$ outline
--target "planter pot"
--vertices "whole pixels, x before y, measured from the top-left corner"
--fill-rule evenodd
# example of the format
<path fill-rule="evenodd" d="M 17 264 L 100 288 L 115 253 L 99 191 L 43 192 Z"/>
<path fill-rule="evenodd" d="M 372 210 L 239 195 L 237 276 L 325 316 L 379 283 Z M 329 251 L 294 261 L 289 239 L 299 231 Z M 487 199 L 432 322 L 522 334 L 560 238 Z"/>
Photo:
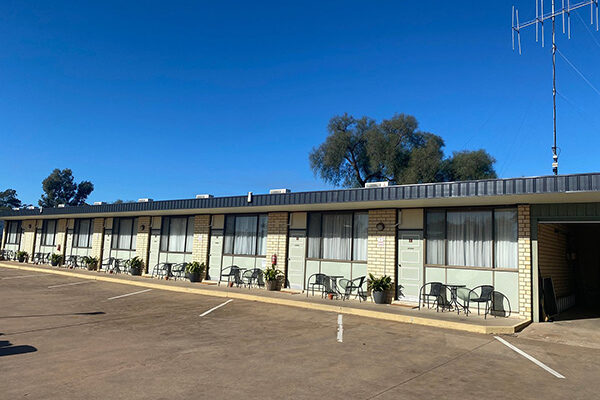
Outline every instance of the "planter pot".
<path fill-rule="evenodd" d="M 58 266 L 58 261 L 51 261 L 51 266 L 55 266 L 54 267 Z"/>
<path fill-rule="evenodd" d="M 25 257 L 18 257 L 18 262 L 20 263 L 24 263 L 25 261 Z"/>
<path fill-rule="evenodd" d="M 234 286 L 234 282 L 228 282 L 228 287 L 233 287 Z"/>
<path fill-rule="evenodd" d="M 87 268 L 89 271 L 93 271 L 96 270 L 97 266 L 92 264 L 89 264 L 87 267 Z"/>
<path fill-rule="evenodd" d="M 272 281 L 267 281 L 265 282 L 265 286 L 267 291 L 280 291 L 282 287 L 283 280 L 279 279 Z"/>
<path fill-rule="evenodd" d="M 372 293 L 373 299 L 376 304 L 391 304 L 392 298 L 392 296 L 390 296 L 390 291 L 373 291 Z"/>
<path fill-rule="evenodd" d="M 188 273 L 186 271 L 186 278 L 190 280 L 190 282 L 201 282 L 203 279 L 202 275 L 200 272 Z"/>
<path fill-rule="evenodd" d="M 129 272 L 132 276 L 141 276 L 142 270 L 141 272 L 141 268 L 138 268 L 130 267 Z"/>
<path fill-rule="evenodd" d="M 334 298 L 334 294 L 332 293 L 328 293 L 328 299 L 333 300 Z"/>

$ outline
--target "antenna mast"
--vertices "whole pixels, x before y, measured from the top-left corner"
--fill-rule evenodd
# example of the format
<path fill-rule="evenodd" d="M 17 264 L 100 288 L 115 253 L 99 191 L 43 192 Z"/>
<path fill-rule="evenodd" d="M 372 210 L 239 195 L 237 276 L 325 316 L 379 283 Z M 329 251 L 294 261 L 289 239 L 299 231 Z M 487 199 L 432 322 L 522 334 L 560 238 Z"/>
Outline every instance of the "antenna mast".
<path fill-rule="evenodd" d="M 541 45 L 543 48 L 545 43 L 544 28 L 544 22 L 550 20 L 552 24 L 552 74 L 553 88 L 552 92 L 553 98 L 553 144 L 552 149 L 553 157 L 552 168 L 554 175 L 558 175 L 558 155 L 556 121 L 556 54 L 557 50 L 555 34 L 555 20 L 557 16 L 562 16 L 562 30 L 565 35 L 565 15 L 566 17 L 567 33 L 569 40 L 571 37 L 571 29 L 570 16 L 571 12 L 578 9 L 586 6 L 590 6 L 590 24 L 594 25 L 594 15 L 595 19 L 596 30 L 599 30 L 599 0 L 587 0 L 573 5 L 567 0 L 567 4 L 565 7 L 565 0 L 562 0 L 562 8 L 556 11 L 555 4 L 555 0 L 551 0 L 551 12 L 545 15 L 544 6 L 544 0 L 535 0 L 536 4 L 536 18 L 521 24 L 519 20 L 519 11 L 513 5 L 512 10 L 512 46 L 515 51 L 515 32 L 517 36 L 517 47 L 520 55 L 522 53 L 520 31 L 525 28 L 535 25 L 537 43 L 541 38 Z M 541 32 L 539 34 L 539 28 L 541 28 Z"/>

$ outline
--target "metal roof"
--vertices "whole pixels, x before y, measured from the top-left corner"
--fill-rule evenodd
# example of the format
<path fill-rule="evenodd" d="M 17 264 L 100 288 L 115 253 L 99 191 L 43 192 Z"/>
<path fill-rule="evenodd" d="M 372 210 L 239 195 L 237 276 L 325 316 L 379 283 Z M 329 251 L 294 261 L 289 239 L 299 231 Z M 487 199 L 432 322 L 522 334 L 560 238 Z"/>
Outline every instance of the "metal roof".
<path fill-rule="evenodd" d="M 189 199 L 113 204 L 91 205 L 56 208 L 42 208 L 0 211 L 0 217 L 16 217 L 81 214 L 96 214 L 141 213 L 152 211 L 241 208 L 250 210 L 254 207 L 265 206 L 306 205 L 340 203 L 390 201 L 502 196 L 509 195 L 520 195 L 583 192 L 600 192 L 600 173 L 497 179 L 420 184 L 400 185 L 378 188 L 360 188 L 276 194 L 254 194 L 250 203 L 247 195 L 198 199 Z"/>

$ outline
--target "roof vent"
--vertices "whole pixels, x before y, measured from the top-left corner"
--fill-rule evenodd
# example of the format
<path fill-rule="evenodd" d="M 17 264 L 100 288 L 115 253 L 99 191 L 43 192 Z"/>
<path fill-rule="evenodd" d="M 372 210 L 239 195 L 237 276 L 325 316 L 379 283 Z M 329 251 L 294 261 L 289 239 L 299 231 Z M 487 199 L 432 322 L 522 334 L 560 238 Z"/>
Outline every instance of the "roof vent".
<path fill-rule="evenodd" d="M 28 210 L 32 210 L 36 208 L 37 207 L 35 207 L 32 205 L 27 207 Z"/>
<path fill-rule="evenodd" d="M 384 181 L 380 182 L 368 182 L 365 184 L 365 188 L 377 188 L 388 187 L 389 185 L 389 181 Z"/>
<path fill-rule="evenodd" d="M 12 210 L 17 211 L 21 210 L 20 209 L 20 207 L 13 207 Z"/>
<path fill-rule="evenodd" d="M 65 208 L 65 204 L 58 204 L 58 206 L 56 207 L 61 208 Z"/>
<path fill-rule="evenodd" d="M 100 201 L 98 202 L 94 202 L 93 205 L 96 206 L 104 205 L 107 203 Z"/>
<path fill-rule="evenodd" d="M 284 194 L 292 192 L 288 189 L 283 188 L 281 189 L 271 189 L 269 192 L 269 194 Z"/>
<path fill-rule="evenodd" d="M 198 194 L 194 197 L 197 199 L 204 199 L 213 198 L 213 195 L 209 194 Z"/>
<path fill-rule="evenodd" d="M 136 201 L 142 203 L 152 202 L 153 200 L 154 199 L 146 198 L 141 198 Z"/>

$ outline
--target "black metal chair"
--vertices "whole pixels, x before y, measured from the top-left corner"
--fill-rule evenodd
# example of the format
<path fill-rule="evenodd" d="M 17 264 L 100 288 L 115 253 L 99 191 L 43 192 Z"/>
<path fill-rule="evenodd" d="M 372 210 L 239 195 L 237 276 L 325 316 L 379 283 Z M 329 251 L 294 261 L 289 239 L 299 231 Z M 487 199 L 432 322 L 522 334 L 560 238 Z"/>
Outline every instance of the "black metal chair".
<path fill-rule="evenodd" d="M 157 263 L 152 270 L 152 277 L 163 278 L 170 275 L 171 263 Z"/>
<path fill-rule="evenodd" d="M 333 288 L 330 277 L 324 274 L 320 273 L 315 273 L 308 278 L 307 283 L 307 298 L 308 296 L 309 288 L 312 292 L 313 297 L 314 296 L 315 288 L 316 286 L 321 292 L 321 296 L 323 297 L 328 294 L 335 294 L 336 298 L 338 294 Z"/>
<path fill-rule="evenodd" d="M 70 268 L 78 268 L 78 256 L 72 255 L 68 257 L 65 263 L 66 266 Z"/>
<path fill-rule="evenodd" d="M 264 287 L 264 273 L 260 268 L 256 268 L 252 269 L 245 270 L 242 274 L 242 281 L 244 281 L 244 285 L 250 288 L 254 285 L 258 287 Z"/>
<path fill-rule="evenodd" d="M 100 269 L 104 270 L 106 272 L 113 269 L 112 268 L 116 258 L 113 257 L 108 257 L 110 258 L 103 259 L 100 266 Z"/>
<path fill-rule="evenodd" d="M 218 285 L 225 279 L 222 278 L 227 278 L 228 287 L 233 278 L 234 285 L 235 283 L 238 287 L 244 284 L 242 278 L 242 269 L 236 265 L 232 265 L 221 269 Z"/>
<path fill-rule="evenodd" d="M 421 303 L 426 304 L 429 309 L 432 305 L 436 307 L 436 311 L 439 311 L 440 305 L 442 308 L 442 312 L 446 304 L 446 287 L 443 283 L 439 282 L 429 282 L 424 285 L 420 288 L 419 295 L 419 302 L 418 309 L 422 308 L 421 307 Z M 430 299 L 433 298 L 433 303 L 430 304 Z"/>
<path fill-rule="evenodd" d="M 342 278 L 338 281 L 338 285 L 341 290 L 343 300 L 348 299 L 354 294 L 359 298 L 359 302 L 366 299 L 367 297 L 363 289 L 363 285 L 366 278 L 365 275 L 361 277 L 350 280 Z"/>
<path fill-rule="evenodd" d="M 185 279 L 185 272 L 187 264 L 187 263 L 183 262 L 185 263 L 180 263 L 172 265 L 171 270 L 171 275 L 175 280 L 180 279 Z"/>
<path fill-rule="evenodd" d="M 478 315 L 480 315 L 480 306 L 483 302 L 485 304 L 485 308 L 484 317 L 486 320 L 487 315 L 491 313 L 493 306 L 493 299 L 494 287 L 491 285 L 480 285 L 468 291 L 465 298 L 463 298 L 463 306 L 467 315 L 469 314 L 470 310 L 470 303 L 474 302 L 477 303 L 478 309 Z"/>
<path fill-rule="evenodd" d="M 33 263 L 36 264 L 40 264 L 41 262 L 42 256 L 43 258 L 43 253 L 39 252 L 35 252 L 33 256 Z"/>

